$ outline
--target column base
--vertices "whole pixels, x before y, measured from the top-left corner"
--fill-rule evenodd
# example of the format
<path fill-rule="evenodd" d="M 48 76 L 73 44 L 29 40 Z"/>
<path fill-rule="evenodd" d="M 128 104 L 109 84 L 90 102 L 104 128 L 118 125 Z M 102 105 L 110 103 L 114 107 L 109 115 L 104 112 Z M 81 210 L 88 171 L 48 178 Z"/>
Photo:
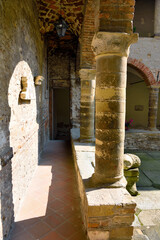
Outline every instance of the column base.
<path fill-rule="evenodd" d="M 79 138 L 79 141 L 82 143 L 94 143 L 95 142 L 95 138 L 94 137 L 92 138 L 87 138 L 89 139 L 85 138 Z"/>
<path fill-rule="evenodd" d="M 78 187 L 81 199 L 81 207 L 84 225 L 88 235 L 88 240 L 131 240 L 133 233 L 133 228 L 132 224 L 134 220 L 134 216 L 136 204 L 134 203 L 132 198 L 125 188 L 90 188 L 86 187 L 86 181 L 88 178 L 92 179 L 92 174 L 94 171 L 94 167 L 91 163 L 95 159 L 94 149 L 88 148 L 86 144 L 78 146 L 77 139 L 75 142 L 72 137 L 73 135 L 73 131 L 71 136 L 73 155 L 78 183 Z"/>
<path fill-rule="evenodd" d="M 151 131 L 160 131 L 156 128 L 149 127 L 148 130 Z"/>
<path fill-rule="evenodd" d="M 90 181 L 92 185 L 92 187 L 97 187 L 114 188 L 126 188 L 127 182 L 124 176 L 122 176 L 119 178 L 108 178 L 105 176 L 104 176 L 101 174 L 94 173 L 91 178 Z"/>

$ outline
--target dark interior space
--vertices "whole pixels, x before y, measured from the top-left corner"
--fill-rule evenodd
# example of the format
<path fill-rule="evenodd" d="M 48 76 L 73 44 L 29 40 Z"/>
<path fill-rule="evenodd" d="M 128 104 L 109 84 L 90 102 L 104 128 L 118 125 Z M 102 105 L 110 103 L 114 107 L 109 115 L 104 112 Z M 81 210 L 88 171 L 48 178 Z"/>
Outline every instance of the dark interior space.
<path fill-rule="evenodd" d="M 55 88 L 53 91 L 53 139 L 56 140 L 67 140 L 69 139 L 70 131 L 70 106 L 69 95 L 70 97 L 69 91 L 70 93 L 69 88 Z"/>

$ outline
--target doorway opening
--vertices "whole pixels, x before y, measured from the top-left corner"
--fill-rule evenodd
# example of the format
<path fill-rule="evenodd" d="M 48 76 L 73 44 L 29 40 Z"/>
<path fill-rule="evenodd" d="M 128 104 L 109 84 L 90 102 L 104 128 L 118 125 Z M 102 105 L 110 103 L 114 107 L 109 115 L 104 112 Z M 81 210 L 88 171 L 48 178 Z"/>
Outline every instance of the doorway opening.
<path fill-rule="evenodd" d="M 50 112 L 50 117 L 52 120 L 52 125 L 50 129 L 50 136 L 51 140 L 69 140 L 70 136 L 70 89 L 68 88 L 54 88 L 52 91 L 52 97 L 50 98 L 52 102 L 52 105 L 50 101 L 50 103 L 52 106 L 52 108 Z"/>

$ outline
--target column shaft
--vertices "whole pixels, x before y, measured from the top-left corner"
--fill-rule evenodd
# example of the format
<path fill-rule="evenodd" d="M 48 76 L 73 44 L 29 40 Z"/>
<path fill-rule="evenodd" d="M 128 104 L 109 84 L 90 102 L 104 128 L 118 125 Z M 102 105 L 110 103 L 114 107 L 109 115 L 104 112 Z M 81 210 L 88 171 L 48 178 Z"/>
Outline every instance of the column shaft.
<path fill-rule="evenodd" d="M 105 176 L 107 182 L 112 183 L 117 181 L 121 179 L 123 175 L 123 171 L 122 164 L 123 166 L 124 143 L 124 136 L 125 114 L 125 98 L 126 76 L 126 68 L 127 58 L 119 56 L 109 56 L 105 55 L 107 56 L 98 57 L 97 62 L 97 70 L 96 93 L 96 151 L 95 155 L 96 159 L 96 163 L 95 172 Z"/>
<path fill-rule="evenodd" d="M 81 140 L 90 141 L 94 139 L 94 126 L 95 98 L 95 77 L 96 71 L 92 69 L 82 69 L 80 70 L 81 86 L 81 97 L 80 116 L 80 138 Z"/>
<path fill-rule="evenodd" d="M 126 87 L 126 76 L 128 49 L 134 35 L 132 35 L 121 33 L 115 33 L 99 32 L 94 38 L 92 43 L 93 49 L 96 54 L 96 95 L 95 99 L 96 109 L 96 115 L 95 119 L 96 123 L 96 138 L 95 161 L 95 172 L 92 177 L 92 180 L 95 185 L 106 185 L 112 187 L 117 187 L 124 186 L 123 181 L 123 167 L 124 145 L 125 121 L 125 109 Z"/>
<path fill-rule="evenodd" d="M 160 0 L 155 0 L 155 8 L 154 23 L 154 32 L 155 36 L 160 36 Z"/>
<path fill-rule="evenodd" d="M 155 131 L 153 130 L 157 130 L 157 118 L 158 106 L 159 92 L 159 88 L 150 87 L 149 92 L 149 105 L 148 120 L 148 127 L 149 129 Z"/>

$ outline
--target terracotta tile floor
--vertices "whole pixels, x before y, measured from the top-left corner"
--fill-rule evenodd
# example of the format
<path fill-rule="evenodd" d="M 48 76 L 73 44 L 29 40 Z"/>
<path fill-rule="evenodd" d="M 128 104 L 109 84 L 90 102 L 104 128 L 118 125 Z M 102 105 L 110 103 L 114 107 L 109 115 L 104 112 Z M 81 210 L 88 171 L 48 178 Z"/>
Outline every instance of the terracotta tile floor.
<path fill-rule="evenodd" d="M 18 214 L 15 219 L 15 225 L 10 240 L 67 240 L 65 239 L 74 240 L 85 240 L 87 239 L 83 230 L 84 226 L 81 218 L 80 207 L 80 199 L 77 190 L 77 186 L 74 167 L 71 152 L 70 143 L 63 141 L 50 141 L 42 156 L 42 159 L 36 171 L 29 187 L 23 201 Z"/>

